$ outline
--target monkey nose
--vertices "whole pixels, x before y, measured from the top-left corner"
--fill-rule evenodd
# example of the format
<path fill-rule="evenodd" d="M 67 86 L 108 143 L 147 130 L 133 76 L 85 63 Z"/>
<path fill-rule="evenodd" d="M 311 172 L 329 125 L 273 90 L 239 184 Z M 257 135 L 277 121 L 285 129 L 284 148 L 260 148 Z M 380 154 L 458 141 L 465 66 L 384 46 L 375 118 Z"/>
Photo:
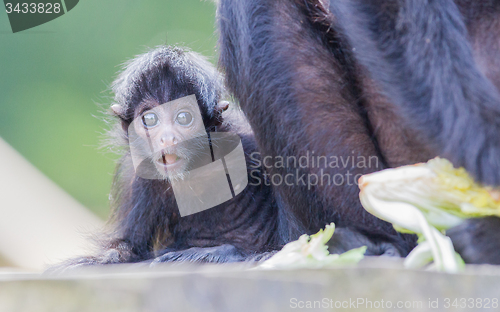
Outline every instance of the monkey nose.
<path fill-rule="evenodd" d="M 161 145 L 165 147 L 167 146 L 171 146 L 177 144 L 177 140 L 175 136 L 171 135 L 172 136 L 162 136 L 160 140 Z"/>

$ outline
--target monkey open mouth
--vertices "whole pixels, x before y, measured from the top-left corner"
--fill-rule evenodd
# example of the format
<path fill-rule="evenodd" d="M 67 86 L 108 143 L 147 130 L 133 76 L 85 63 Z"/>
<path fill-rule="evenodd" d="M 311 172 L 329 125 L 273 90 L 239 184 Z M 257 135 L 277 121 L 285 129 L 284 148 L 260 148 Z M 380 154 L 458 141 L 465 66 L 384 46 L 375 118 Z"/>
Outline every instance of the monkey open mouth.
<path fill-rule="evenodd" d="M 174 154 L 164 154 L 163 156 L 162 154 L 162 159 L 161 159 L 164 164 L 172 164 L 176 162 L 179 158 L 178 155 Z"/>
<path fill-rule="evenodd" d="M 162 154 L 157 160 L 158 165 L 166 169 L 171 170 L 175 169 L 183 163 L 183 158 L 182 158 L 176 154 Z"/>

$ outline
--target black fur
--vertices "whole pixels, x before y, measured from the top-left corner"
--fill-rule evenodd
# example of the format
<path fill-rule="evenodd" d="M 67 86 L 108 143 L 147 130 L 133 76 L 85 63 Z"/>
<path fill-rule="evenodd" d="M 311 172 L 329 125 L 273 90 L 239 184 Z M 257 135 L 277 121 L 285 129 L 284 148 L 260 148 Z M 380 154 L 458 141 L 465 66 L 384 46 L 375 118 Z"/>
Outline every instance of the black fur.
<path fill-rule="evenodd" d="M 321 11 L 316 12 L 318 7 L 311 1 L 251 0 L 232 1 L 221 0 L 218 9 L 218 18 L 220 33 L 220 63 L 225 71 L 228 87 L 238 100 L 254 131 L 258 146 L 262 153 L 274 157 L 301 156 L 313 151 L 318 155 L 336 156 L 345 158 L 352 155 L 364 157 L 376 156 L 379 160 L 379 166 L 375 168 L 348 167 L 344 168 L 299 168 L 298 174 L 295 168 L 270 167 L 269 174 L 287 175 L 316 174 L 327 173 L 331 175 L 363 174 L 386 168 L 388 164 L 379 150 L 377 139 L 369 122 L 355 63 L 345 43 L 340 40 L 334 30 L 322 23 Z M 313 233 L 333 220 L 338 226 L 355 229 L 357 233 L 366 233 L 377 242 L 387 242 L 398 247 L 400 254 L 405 255 L 416 245 L 414 236 L 397 234 L 391 225 L 369 214 L 361 207 L 358 197 L 359 190 L 356 184 L 345 184 L 337 186 L 319 186 L 309 189 L 307 185 L 275 186 L 279 211 L 278 222 L 278 232 L 283 243 L 296 239 L 303 233 Z"/>
<path fill-rule="evenodd" d="M 115 102 L 120 105 L 116 126 L 110 131 L 113 145 L 122 145 L 124 154 L 118 164 L 112 189 L 111 204 L 115 208 L 111 221 L 112 233 L 102 239 L 100 246 L 101 252 L 94 256 L 70 260 L 50 271 L 60 271 L 84 265 L 154 261 L 153 263 L 174 261 L 213 262 L 230 262 L 246 260 L 259 260 L 268 252 L 279 248 L 276 237 L 277 211 L 271 188 L 263 184 L 252 183 L 253 179 L 261 177 L 259 172 L 249 177 L 249 184 L 245 190 L 229 201 L 210 209 L 180 218 L 171 184 L 165 180 L 148 180 L 136 176 L 128 147 L 127 128 L 137 114 L 136 107 L 146 100 L 161 104 L 195 93 L 207 131 L 216 132 L 235 132 L 241 137 L 249 169 L 255 167 L 248 155 L 256 150 L 253 136 L 240 112 L 236 109 L 231 109 L 222 114 L 216 106 L 225 94 L 221 77 L 212 65 L 196 53 L 175 47 L 160 47 L 137 57 L 127 64 L 114 83 Z"/>
<path fill-rule="evenodd" d="M 330 1 L 330 8 L 353 48 L 356 59 L 366 67 L 372 76 L 389 96 L 393 103 L 401 107 L 403 115 L 411 126 L 423 133 L 439 154 L 451 160 L 455 165 L 464 167 L 480 181 L 492 185 L 500 185 L 500 96 L 496 87 L 479 68 L 474 57 L 474 53 L 466 25 L 474 28 L 479 21 L 466 20 L 453 0 L 362 1 L 340 1 Z M 477 3 L 483 3 L 483 10 L 494 10 L 483 14 L 500 13 L 500 4 L 486 6 L 487 1 L 460 1 L 463 10 L 468 13 L 473 5 L 481 9 Z M 493 23 L 490 19 L 484 23 Z M 488 53 L 497 53 L 497 49 Z"/>
<path fill-rule="evenodd" d="M 464 222 L 464 223 L 449 230 L 445 233 L 451 238 L 456 251 L 460 254 L 466 263 L 482 264 L 486 263 L 491 264 L 500 264 L 500 248 L 499 244 L 500 238 L 500 218 L 494 217 L 487 217 L 489 218 L 475 219 L 471 219 Z"/>
<path fill-rule="evenodd" d="M 478 180 L 488 185 L 500 186 L 500 62 L 498 58 L 500 47 L 498 39 L 500 35 L 500 1 L 445 0 L 367 1 L 330 1 L 330 9 L 347 40 L 353 47 L 355 57 L 378 83 L 394 104 L 401 108 L 401 114 L 408 126 L 425 135 L 427 144 L 440 155 L 449 159 L 457 166 L 463 166 Z M 492 217 L 483 219 L 470 220 L 448 232 L 457 250 L 467 263 L 487 263 L 500 264 L 500 219 Z"/>
<path fill-rule="evenodd" d="M 318 209 L 325 203 L 316 200 L 317 194 L 301 189 L 294 197 L 289 191 L 275 194 L 268 183 L 266 168 L 259 168 L 260 158 L 253 134 L 240 112 L 236 108 L 221 115 L 217 105 L 225 93 L 221 78 L 211 65 L 195 53 L 172 47 L 160 47 L 129 61 L 114 83 L 115 102 L 119 105 L 119 109 L 115 108 L 114 127 L 109 131 L 110 143 L 113 147 L 120 146 L 124 154 L 118 164 L 111 194 L 111 203 L 114 208 L 111 224 L 112 233 L 103 237 L 99 244 L 100 252 L 96 255 L 69 260 L 58 266 L 51 268 L 48 272 L 60 272 L 87 265 L 122 263 L 137 263 L 155 265 L 162 262 L 231 262 L 240 261 L 255 262 L 267 259 L 293 238 L 307 232 L 312 233 L 323 227 L 324 220 L 334 220 L 344 226 L 336 231 L 330 244 L 330 253 L 340 253 L 356 247 L 368 246 L 367 254 L 398 256 L 408 253 L 410 243 L 397 234 L 386 224 L 366 214 L 353 219 L 350 213 L 340 217 L 331 211 Z M 132 164 L 128 143 L 127 129 L 133 119 L 137 117 L 138 109 L 145 100 L 163 103 L 192 94 L 196 95 L 207 131 L 238 133 L 242 140 L 249 170 L 249 186 L 234 199 L 211 209 L 181 218 L 169 182 L 161 180 L 147 180 L 136 176 Z M 289 208 L 290 200 L 296 199 L 306 206 L 310 215 L 304 217 L 314 222 L 306 227 L 298 222 Z M 271 138 L 285 137 L 283 128 Z M 353 202 L 348 198 L 339 197 L 341 201 Z M 366 217 L 369 221 L 354 224 Z M 295 134 L 303 135 L 299 128 Z M 283 200 L 282 194 L 288 197 Z"/>
<path fill-rule="evenodd" d="M 234 93 L 254 130 L 257 142 L 264 155 L 302 155 L 308 149 L 327 155 L 346 155 L 352 151 L 357 155 L 377 155 L 382 165 L 378 168 L 357 171 L 363 173 L 427 160 L 438 155 L 448 158 L 457 166 L 463 166 L 481 182 L 496 186 L 500 184 L 500 67 L 498 38 L 500 34 L 500 1 L 444 0 L 245 0 L 239 1 L 221 0 L 218 9 L 220 36 L 221 63 L 230 91 Z M 302 232 L 311 232 L 331 221 L 343 226 L 354 224 L 364 229 L 356 229 L 375 241 L 388 238 L 406 254 L 415 244 L 412 237 L 395 234 L 390 226 L 368 215 L 359 204 L 357 186 L 318 188 L 308 191 L 301 186 L 285 187 L 278 185 L 279 230 L 282 241 L 294 239 Z M 500 230 L 491 219 L 469 221 L 476 229 L 484 222 L 488 232 L 471 231 L 471 225 L 459 227 L 470 243 L 456 242 L 467 261 L 497 263 L 500 258 L 500 240 L 488 241 L 485 236 L 496 237 Z M 271 172 L 283 173 L 284 169 L 271 168 Z"/>

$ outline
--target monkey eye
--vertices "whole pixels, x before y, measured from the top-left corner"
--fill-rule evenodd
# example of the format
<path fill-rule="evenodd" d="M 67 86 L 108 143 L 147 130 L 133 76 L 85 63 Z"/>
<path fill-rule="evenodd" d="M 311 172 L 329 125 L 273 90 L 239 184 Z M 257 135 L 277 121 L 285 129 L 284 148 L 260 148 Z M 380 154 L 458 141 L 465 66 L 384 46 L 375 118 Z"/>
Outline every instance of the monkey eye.
<path fill-rule="evenodd" d="M 181 125 L 185 126 L 190 125 L 193 119 L 192 115 L 188 112 L 180 112 L 177 116 L 176 118 L 177 122 Z"/>
<path fill-rule="evenodd" d="M 142 116 L 142 121 L 145 127 L 146 126 L 148 128 L 156 126 L 159 122 L 159 118 L 158 117 L 155 113 L 151 112 L 147 113 Z"/>

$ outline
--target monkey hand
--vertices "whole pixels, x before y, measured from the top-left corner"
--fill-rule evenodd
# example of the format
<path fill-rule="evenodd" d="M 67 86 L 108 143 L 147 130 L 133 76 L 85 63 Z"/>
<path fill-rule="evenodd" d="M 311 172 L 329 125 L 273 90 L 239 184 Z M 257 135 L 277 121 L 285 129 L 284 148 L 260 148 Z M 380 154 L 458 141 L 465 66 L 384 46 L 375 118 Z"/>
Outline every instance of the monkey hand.
<path fill-rule="evenodd" d="M 238 262 L 246 260 L 247 256 L 241 251 L 233 245 L 225 244 L 224 245 L 213 247 L 194 247 L 183 250 L 175 250 L 167 248 L 162 255 L 154 259 L 150 266 L 154 266 L 164 262 L 184 262 L 207 263 L 223 263 Z"/>

